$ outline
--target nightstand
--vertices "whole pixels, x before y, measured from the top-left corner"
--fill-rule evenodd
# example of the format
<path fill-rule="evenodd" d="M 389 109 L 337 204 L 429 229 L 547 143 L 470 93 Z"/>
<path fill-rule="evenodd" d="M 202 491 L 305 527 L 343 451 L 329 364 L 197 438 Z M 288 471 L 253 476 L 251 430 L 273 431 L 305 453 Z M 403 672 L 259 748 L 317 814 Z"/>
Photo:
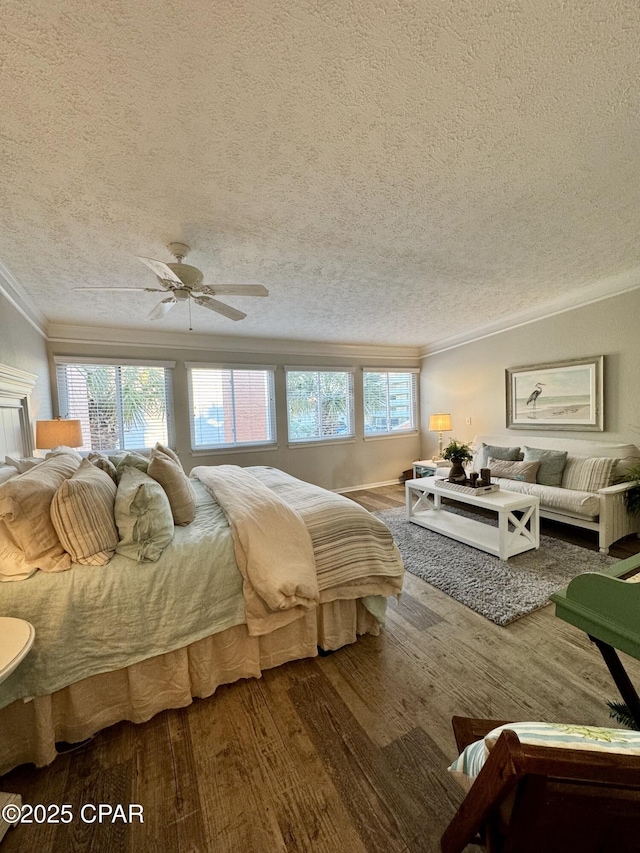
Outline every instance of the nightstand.
<path fill-rule="evenodd" d="M 12 617 L 0 617 L 0 682 L 7 678 L 21 662 L 32 647 L 35 636 L 35 630 L 31 624 L 24 620 Z M 20 795 L 0 792 L 0 809 L 10 804 L 19 807 L 23 804 Z M 0 817 L 0 841 L 13 823 L 9 823 Z"/>

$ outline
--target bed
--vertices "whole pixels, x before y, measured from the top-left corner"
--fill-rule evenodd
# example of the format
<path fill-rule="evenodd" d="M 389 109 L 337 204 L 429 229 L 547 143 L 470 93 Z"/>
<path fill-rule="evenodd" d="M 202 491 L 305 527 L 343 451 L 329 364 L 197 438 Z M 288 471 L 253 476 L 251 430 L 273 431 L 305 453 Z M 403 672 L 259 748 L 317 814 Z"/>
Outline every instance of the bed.
<path fill-rule="evenodd" d="M 263 670 L 353 642 L 362 634 L 379 634 L 388 595 L 398 594 L 402 584 L 402 563 L 388 529 L 351 500 L 295 479 L 277 469 L 258 467 L 239 470 L 256 491 L 266 490 L 304 522 L 312 545 L 318 585 L 316 597 L 302 606 L 278 604 L 255 617 L 247 603 L 247 588 L 252 582 L 239 562 L 237 529 L 228 507 L 217 498 L 214 479 L 222 474 L 217 468 L 196 468 L 191 477 L 197 500 L 194 522 L 178 528 L 157 561 L 138 563 L 118 553 L 104 566 L 73 565 L 60 573 L 38 572 L 20 583 L 0 583 L 0 614 L 24 618 L 36 627 L 36 639 L 31 653 L 0 687 L 0 774 L 26 761 L 42 766 L 56 758 L 56 742 L 77 742 L 121 720 L 143 723 L 161 710 L 186 706 L 196 697 L 210 697 L 219 685 L 260 675 Z M 13 451 L 25 452 L 24 430 L 13 429 Z M 29 416 L 22 403 L 18 420 Z M 282 553 L 286 555 L 288 542 L 282 539 Z M 238 504 L 250 504 L 240 493 Z M 247 550 L 257 545 L 251 537 Z"/>

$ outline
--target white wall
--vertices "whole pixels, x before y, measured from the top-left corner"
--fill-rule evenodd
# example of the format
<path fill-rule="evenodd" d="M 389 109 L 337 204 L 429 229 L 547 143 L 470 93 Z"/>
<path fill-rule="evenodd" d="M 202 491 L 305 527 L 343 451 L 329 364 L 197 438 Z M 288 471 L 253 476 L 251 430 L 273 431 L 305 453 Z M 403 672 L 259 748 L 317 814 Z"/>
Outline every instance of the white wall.
<path fill-rule="evenodd" d="M 129 348 L 125 345 L 81 344 L 54 343 L 49 346 L 50 355 L 71 355 L 87 357 L 128 357 L 175 360 L 174 380 L 175 432 L 177 451 L 186 470 L 198 465 L 226 464 L 274 466 L 300 478 L 329 489 L 342 489 L 369 484 L 394 481 L 419 457 L 420 434 L 364 440 L 363 436 L 362 389 L 362 367 L 366 365 L 378 367 L 416 367 L 420 364 L 415 355 L 386 365 L 382 356 L 363 358 L 273 354 L 265 354 L 161 348 L 152 346 Z M 193 455 L 190 445 L 188 385 L 185 362 L 197 362 L 276 365 L 276 419 L 278 447 L 270 450 L 230 451 Z M 355 366 L 355 440 L 303 446 L 287 446 L 286 394 L 284 365 L 339 367 Z M 54 409 L 56 405 L 55 374 L 52 368 L 52 386 L 54 390 Z"/>
<path fill-rule="evenodd" d="M 0 292 L 0 363 L 34 374 L 38 377 L 30 398 L 30 411 L 33 422 L 37 419 L 47 419 L 51 417 L 51 400 L 48 362 L 45 339 Z"/>
<path fill-rule="evenodd" d="M 451 412 L 453 431 L 443 435 L 444 442 L 453 437 L 466 441 L 478 434 L 507 433 L 505 415 L 506 398 L 505 369 L 526 365 L 599 355 L 604 355 L 604 432 L 563 431 L 562 435 L 568 437 L 640 443 L 640 288 L 636 290 L 476 341 L 423 359 L 421 375 L 422 458 L 431 456 L 437 448 L 437 435 L 426 430 L 429 414 L 438 411 Z M 538 435 L 559 436 L 560 432 L 536 430 Z"/>

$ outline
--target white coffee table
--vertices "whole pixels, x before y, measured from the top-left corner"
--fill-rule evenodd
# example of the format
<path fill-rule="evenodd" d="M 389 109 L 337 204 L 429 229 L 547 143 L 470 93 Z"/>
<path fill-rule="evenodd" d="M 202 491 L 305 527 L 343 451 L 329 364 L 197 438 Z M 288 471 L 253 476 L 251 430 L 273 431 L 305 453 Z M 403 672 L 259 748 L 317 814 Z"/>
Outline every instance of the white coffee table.
<path fill-rule="evenodd" d="M 0 682 L 4 681 L 15 669 L 24 658 L 32 647 L 35 637 L 35 630 L 31 624 L 24 620 L 12 617 L 0 617 Z M 0 809 L 9 804 L 21 805 L 22 801 L 19 795 L 0 792 Z M 0 816 L 0 840 L 2 839 L 11 824 L 5 821 Z"/>
<path fill-rule="evenodd" d="M 407 516 L 409 521 L 463 543 L 497 556 L 504 561 L 520 553 L 539 548 L 539 498 L 533 496 L 504 491 L 499 491 L 475 495 L 467 494 L 439 486 L 435 476 L 405 481 Z M 494 511 L 498 517 L 498 528 L 478 519 L 473 519 L 450 512 L 442 502 L 443 496 L 464 504 Z M 515 511 L 521 511 L 521 517 L 514 515 Z"/>

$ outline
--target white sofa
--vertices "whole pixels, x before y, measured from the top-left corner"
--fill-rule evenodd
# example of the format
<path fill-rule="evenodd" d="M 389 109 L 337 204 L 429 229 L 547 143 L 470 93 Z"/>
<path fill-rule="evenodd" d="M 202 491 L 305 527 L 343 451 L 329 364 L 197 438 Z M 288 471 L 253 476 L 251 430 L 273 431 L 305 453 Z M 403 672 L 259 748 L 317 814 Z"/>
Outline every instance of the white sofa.
<path fill-rule="evenodd" d="M 631 484 L 620 483 L 602 488 L 595 492 L 582 492 L 571 489 L 501 478 L 495 480 L 502 489 L 537 495 L 540 499 L 540 516 L 580 527 L 597 531 L 599 536 L 599 550 L 606 555 L 611 544 L 627 535 L 640 532 L 640 516 L 634 516 L 627 513 L 624 494 Z M 614 458 L 618 461 L 612 473 L 612 482 L 628 469 L 640 462 L 640 449 L 632 444 L 616 444 L 603 441 L 523 435 L 515 431 L 506 435 L 478 435 L 473 439 L 474 465 L 481 444 L 504 447 L 524 446 L 551 450 L 568 451 L 568 462 L 572 457 L 587 458 Z"/>

